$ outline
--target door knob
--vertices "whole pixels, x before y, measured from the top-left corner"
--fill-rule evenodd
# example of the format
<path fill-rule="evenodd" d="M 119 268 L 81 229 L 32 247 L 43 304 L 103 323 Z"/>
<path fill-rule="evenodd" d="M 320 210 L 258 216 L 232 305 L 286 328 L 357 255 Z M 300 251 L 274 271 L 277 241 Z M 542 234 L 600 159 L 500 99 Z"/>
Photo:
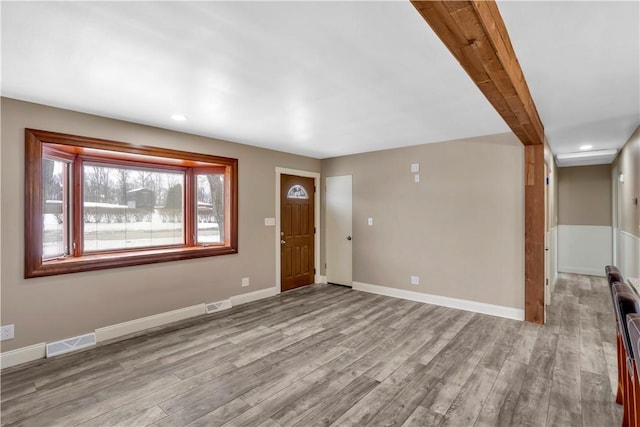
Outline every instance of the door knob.
<path fill-rule="evenodd" d="M 287 242 L 284 240 L 282 240 L 280 241 L 281 245 L 283 245 Z"/>
<path fill-rule="evenodd" d="M 352 237 L 351 236 L 347 236 L 347 240 L 351 241 L 352 239 Z"/>

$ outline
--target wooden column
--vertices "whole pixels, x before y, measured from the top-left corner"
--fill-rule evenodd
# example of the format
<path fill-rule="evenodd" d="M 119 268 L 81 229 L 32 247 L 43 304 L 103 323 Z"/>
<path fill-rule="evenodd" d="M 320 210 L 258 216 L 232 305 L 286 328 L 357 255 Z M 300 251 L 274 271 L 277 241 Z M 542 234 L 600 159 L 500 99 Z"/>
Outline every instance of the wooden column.
<path fill-rule="evenodd" d="M 525 321 L 540 324 L 544 324 L 545 260 L 545 212 L 544 187 L 545 183 L 544 168 L 544 145 L 528 145 L 524 147 L 525 153 Z"/>

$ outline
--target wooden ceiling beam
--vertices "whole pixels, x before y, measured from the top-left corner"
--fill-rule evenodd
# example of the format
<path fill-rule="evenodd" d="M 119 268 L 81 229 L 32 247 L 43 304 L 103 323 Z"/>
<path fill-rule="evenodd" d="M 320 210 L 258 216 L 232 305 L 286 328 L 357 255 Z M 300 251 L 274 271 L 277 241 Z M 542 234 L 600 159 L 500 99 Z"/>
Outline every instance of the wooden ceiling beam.
<path fill-rule="evenodd" d="M 525 157 L 525 307 L 525 320 L 540 324 L 544 323 L 545 266 L 544 237 L 545 230 L 544 171 L 544 129 L 509 38 L 508 33 L 495 1 L 412 1 L 414 6 L 454 56 L 489 101 L 524 145 Z"/>
<path fill-rule="evenodd" d="M 457 60 L 524 145 L 536 145 L 544 143 L 544 129 L 513 48 L 505 25 L 495 1 L 420 1 L 412 0 L 411 2 Z"/>

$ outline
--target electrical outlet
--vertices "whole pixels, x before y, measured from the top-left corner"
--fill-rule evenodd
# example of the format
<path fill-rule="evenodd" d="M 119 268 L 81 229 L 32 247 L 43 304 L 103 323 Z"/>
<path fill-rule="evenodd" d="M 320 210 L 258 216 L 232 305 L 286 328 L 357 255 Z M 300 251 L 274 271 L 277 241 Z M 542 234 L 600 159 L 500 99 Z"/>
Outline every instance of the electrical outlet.
<path fill-rule="evenodd" d="M 0 330 L 0 335 L 1 340 L 6 340 L 15 338 L 14 337 L 14 326 L 13 324 L 5 326 L 2 326 Z"/>
<path fill-rule="evenodd" d="M 413 285 L 419 285 L 419 276 L 411 276 L 410 283 Z"/>
<path fill-rule="evenodd" d="M 420 176 L 421 175 L 418 174 L 414 175 L 414 181 L 415 183 L 419 183 L 420 181 Z"/>
<path fill-rule="evenodd" d="M 374 225 L 373 224 L 373 218 L 369 217 L 367 223 L 370 226 Z"/>
<path fill-rule="evenodd" d="M 250 283 L 250 279 L 247 277 L 241 279 L 241 286 L 244 287 L 248 287 Z"/>

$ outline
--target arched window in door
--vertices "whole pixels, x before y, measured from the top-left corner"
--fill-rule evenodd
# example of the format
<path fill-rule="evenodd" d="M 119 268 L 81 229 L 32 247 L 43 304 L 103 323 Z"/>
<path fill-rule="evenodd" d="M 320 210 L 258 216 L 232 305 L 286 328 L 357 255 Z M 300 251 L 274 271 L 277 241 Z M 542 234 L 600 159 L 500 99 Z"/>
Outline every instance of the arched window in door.
<path fill-rule="evenodd" d="M 295 184 L 288 190 L 287 197 L 289 199 L 308 199 L 309 197 L 307 191 L 300 185 Z"/>

